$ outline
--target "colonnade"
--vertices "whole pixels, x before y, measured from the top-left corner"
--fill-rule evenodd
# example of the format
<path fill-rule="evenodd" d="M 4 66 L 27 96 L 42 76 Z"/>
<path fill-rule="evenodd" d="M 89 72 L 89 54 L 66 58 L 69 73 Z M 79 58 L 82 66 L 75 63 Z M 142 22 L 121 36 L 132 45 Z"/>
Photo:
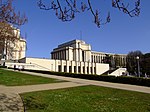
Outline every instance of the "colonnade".
<path fill-rule="evenodd" d="M 114 54 L 108 54 L 108 55 L 112 56 L 112 61 L 113 61 L 118 65 L 116 66 L 125 67 L 126 65 L 126 55 L 116 54 L 118 55 Z M 95 52 L 97 53 L 92 52 L 91 55 L 91 59 L 92 61 L 90 62 L 97 63 L 104 63 L 104 60 L 106 56 L 106 54 L 102 53 Z"/>
<path fill-rule="evenodd" d="M 96 71 L 96 63 L 84 62 L 69 61 L 61 60 L 55 60 L 58 61 L 54 64 L 58 67 L 56 68 L 57 70 L 55 71 L 62 72 L 74 73 L 89 74 L 97 74 Z"/>

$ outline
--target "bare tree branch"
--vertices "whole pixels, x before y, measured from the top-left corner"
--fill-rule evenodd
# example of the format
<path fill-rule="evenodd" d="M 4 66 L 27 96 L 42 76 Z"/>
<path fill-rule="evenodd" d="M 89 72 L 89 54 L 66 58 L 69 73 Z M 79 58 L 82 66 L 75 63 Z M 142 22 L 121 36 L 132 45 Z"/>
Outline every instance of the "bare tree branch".
<path fill-rule="evenodd" d="M 39 5 L 40 9 L 47 10 L 51 10 L 55 11 L 56 16 L 61 20 L 64 22 L 66 21 L 70 21 L 74 19 L 76 14 L 79 13 L 87 11 L 90 11 L 94 18 L 94 23 L 98 26 L 96 27 L 100 27 L 100 26 L 110 22 L 110 12 L 108 12 L 108 14 L 106 18 L 105 22 L 100 19 L 101 16 L 99 12 L 99 9 L 96 9 L 94 10 L 91 2 L 95 2 L 96 1 L 87 0 L 83 0 L 80 2 L 80 6 L 78 6 L 79 4 L 79 0 L 77 4 L 77 0 L 62 0 L 64 1 L 58 0 L 48 0 L 51 1 L 49 5 L 45 3 L 44 4 L 44 0 L 39 0 L 38 3 L 38 7 Z M 116 8 L 123 12 L 123 13 L 127 14 L 131 17 L 134 17 L 139 15 L 140 13 L 140 0 L 134 0 L 135 2 L 133 3 L 135 3 L 134 7 L 130 10 L 129 5 L 129 3 L 126 3 L 125 5 L 125 0 L 112 0 L 112 7 Z"/>
<path fill-rule="evenodd" d="M 11 54 L 12 46 L 14 45 L 15 41 L 16 41 L 20 38 L 17 37 L 20 37 L 20 32 L 16 27 L 22 25 L 26 23 L 27 21 L 27 17 L 24 15 L 26 14 L 22 15 L 21 16 L 20 12 L 15 12 L 14 8 L 12 6 L 12 1 L 14 0 L 0 0 L 0 54 L 3 55 L 5 49 L 5 54 L 6 56 L 9 50 Z M 17 26 L 15 27 L 12 26 Z M 2 58 L 1 56 L 0 58 Z"/>
<path fill-rule="evenodd" d="M 124 0 L 112 0 L 112 7 L 117 8 L 124 13 L 128 14 L 131 18 L 132 17 L 139 16 L 140 12 L 140 0 L 135 0 L 135 7 L 134 8 L 130 10 L 128 7 L 129 7 L 129 2 L 126 6 L 125 3 L 122 1 Z"/>
<path fill-rule="evenodd" d="M 22 25 L 27 22 L 27 18 L 24 13 L 24 15 L 19 14 L 21 13 L 19 12 L 15 12 L 14 8 L 12 6 L 12 0 L 0 0 L 0 22 L 5 22 L 16 25 Z"/>

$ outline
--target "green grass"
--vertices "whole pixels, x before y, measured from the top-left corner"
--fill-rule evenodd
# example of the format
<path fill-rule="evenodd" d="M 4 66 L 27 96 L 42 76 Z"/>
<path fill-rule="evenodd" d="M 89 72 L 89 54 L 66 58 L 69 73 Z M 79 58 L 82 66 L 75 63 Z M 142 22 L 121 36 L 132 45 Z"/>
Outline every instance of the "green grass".
<path fill-rule="evenodd" d="M 54 79 L 41 77 L 39 76 L 35 76 L 27 74 L 23 74 L 25 73 L 11 71 L 0 69 L 0 85 L 13 86 L 29 85 L 40 84 L 52 83 L 59 82 L 63 82 L 60 80 Z"/>
<path fill-rule="evenodd" d="M 23 99 L 25 107 L 27 112 L 150 112 L 150 94 L 146 94 L 138 92 L 128 91 L 102 87 L 94 86 L 83 86 L 81 87 L 69 88 L 65 89 L 53 90 L 45 91 L 33 92 L 29 93 L 21 94 L 21 96 Z"/>

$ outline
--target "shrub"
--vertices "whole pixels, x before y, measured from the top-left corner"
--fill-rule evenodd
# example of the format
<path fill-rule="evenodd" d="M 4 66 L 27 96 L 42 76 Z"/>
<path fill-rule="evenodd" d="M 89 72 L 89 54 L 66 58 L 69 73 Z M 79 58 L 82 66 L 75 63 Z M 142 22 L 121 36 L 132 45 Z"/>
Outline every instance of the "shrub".
<path fill-rule="evenodd" d="M 57 72 L 48 71 L 32 70 L 24 70 L 27 71 L 39 73 L 48 74 L 62 76 L 77 78 L 79 78 L 91 80 L 103 81 L 110 82 L 118 83 L 129 84 L 144 86 L 146 86 L 150 87 L 150 79 L 135 77 L 119 76 L 119 77 L 104 75 L 87 74 L 81 74 L 73 73 Z"/>

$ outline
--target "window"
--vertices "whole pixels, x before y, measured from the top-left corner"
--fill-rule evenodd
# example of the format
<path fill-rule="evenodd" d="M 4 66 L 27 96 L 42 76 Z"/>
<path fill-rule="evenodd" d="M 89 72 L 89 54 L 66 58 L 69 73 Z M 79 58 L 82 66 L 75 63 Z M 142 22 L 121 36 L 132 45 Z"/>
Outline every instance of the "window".
<path fill-rule="evenodd" d="M 85 73 L 85 67 L 83 67 L 83 73 Z"/>
<path fill-rule="evenodd" d="M 82 67 L 78 66 L 78 73 L 81 73 L 81 68 Z"/>
<path fill-rule="evenodd" d="M 93 74 L 92 66 L 91 68 L 90 66 L 91 74 Z"/>
<path fill-rule="evenodd" d="M 73 72 L 72 71 L 72 67 L 70 65 L 69 67 L 69 73 Z"/>
<path fill-rule="evenodd" d="M 94 74 L 96 74 L 96 67 L 94 67 Z"/>
<path fill-rule="evenodd" d="M 89 67 L 87 67 L 87 74 L 89 74 Z"/>
<path fill-rule="evenodd" d="M 61 72 L 61 65 L 58 65 L 58 72 Z"/>
<path fill-rule="evenodd" d="M 91 57 L 93 63 L 93 54 Z"/>
<path fill-rule="evenodd" d="M 84 62 L 85 61 L 84 56 L 84 51 L 82 51 L 82 61 Z"/>
<path fill-rule="evenodd" d="M 64 72 L 67 72 L 67 66 L 64 66 Z"/>
<path fill-rule="evenodd" d="M 76 66 L 74 66 L 74 73 L 76 73 Z"/>

